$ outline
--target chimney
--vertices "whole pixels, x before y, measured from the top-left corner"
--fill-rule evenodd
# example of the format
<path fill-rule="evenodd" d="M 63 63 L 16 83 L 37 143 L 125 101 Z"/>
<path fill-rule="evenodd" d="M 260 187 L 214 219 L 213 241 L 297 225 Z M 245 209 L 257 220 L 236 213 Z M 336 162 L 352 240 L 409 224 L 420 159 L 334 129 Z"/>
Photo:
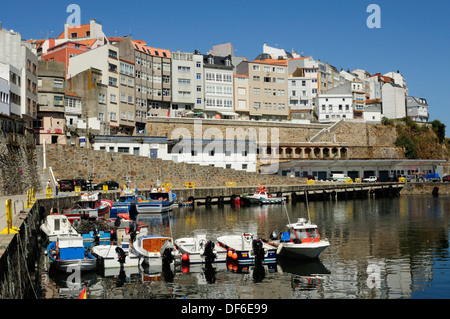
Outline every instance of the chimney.
<path fill-rule="evenodd" d="M 69 26 L 66 22 L 64 25 L 64 39 L 68 39 L 69 38 L 68 31 Z"/>

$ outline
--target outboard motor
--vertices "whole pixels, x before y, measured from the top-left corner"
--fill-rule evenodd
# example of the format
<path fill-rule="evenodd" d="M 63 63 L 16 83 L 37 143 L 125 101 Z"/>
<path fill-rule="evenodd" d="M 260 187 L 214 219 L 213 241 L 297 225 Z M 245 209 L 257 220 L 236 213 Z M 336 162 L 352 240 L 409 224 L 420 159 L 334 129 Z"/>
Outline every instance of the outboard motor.
<path fill-rule="evenodd" d="M 121 223 L 121 217 L 117 216 L 117 217 L 114 222 L 114 226 L 117 227 L 119 227 Z"/>
<path fill-rule="evenodd" d="M 137 227 L 138 229 L 136 221 L 133 220 L 129 228 L 129 230 L 131 242 L 134 242 L 136 237 L 137 231 Z"/>
<path fill-rule="evenodd" d="M 124 251 L 121 247 L 116 247 L 115 251 L 116 251 L 118 258 L 118 260 L 120 264 L 124 264 L 125 262 L 126 255 Z"/>
<path fill-rule="evenodd" d="M 94 236 L 94 241 L 97 246 L 99 244 L 100 234 L 98 227 L 95 223 L 94 226 L 94 232 L 93 230 Z"/>
<path fill-rule="evenodd" d="M 259 239 L 254 239 L 252 244 L 253 248 L 253 252 L 255 257 L 255 265 L 262 265 L 262 264 L 264 260 L 264 253 L 263 242 Z"/>
<path fill-rule="evenodd" d="M 172 247 L 169 247 L 165 248 L 161 257 L 162 259 L 163 264 L 171 264 L 174 259 L 172 253 L 173 249 Z"/>
<path fill-rule="evenodd" d="M 278 233 L 274 230 L 273 230 L 270 235 L 270 239 L 273 240 L 277 240 L 278 238 Z"/>
<path fill-rule="evenodd" d="M 205 245 L 203 256 L 205 257 L 205 263 L 213 263 L 216 257 L 216 255 L 214 251 L 215 244 L 210 239 Z"/>

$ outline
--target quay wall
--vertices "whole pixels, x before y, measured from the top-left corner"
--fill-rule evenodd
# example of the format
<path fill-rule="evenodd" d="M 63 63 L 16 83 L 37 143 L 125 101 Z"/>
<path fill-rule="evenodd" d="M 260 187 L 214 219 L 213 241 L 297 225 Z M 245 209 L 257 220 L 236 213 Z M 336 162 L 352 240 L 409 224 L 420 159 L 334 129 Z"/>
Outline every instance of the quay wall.
<path fill-rule="evenodd" d="M 110 180 L 116 181 L 122 185 L 126 183 L 126 176 L 129 175 L 133 188 L 144 189 L 150 189 L 151 186 L 156 187 L 158 178 L 163 183 L 171 183 L 173 188 L 184 188 L 186 182 L 195 183 L 195 187 L 206 188 L 226 186 L 226 182 L 235 182 L 237 186 L 282 185 L 306 184 L 306 179 L 291 177 L 283 177 L 276 175 L 266 175 L 253 172 L 240 171 L 209 166 L 203 166 L 195 164 L 177 163 L 160 159 L 148 158 L 129 154 L 113 153 L 77 148 L 70 146 L 53 144 L 46 146 L 46 155 L 47 167 L 51 166 L 56 179 L 92 178 L 95 183 Z"/>
<path fill-rule="evenodd" d="M 36 148 L 33 133 L 25 130 L 20 133 L 0 129 L 0 195 L 13 195 L 26 193 L 28 189 L 33 188 L 40 189 L 39 178 L 37 167 Z M 0 118 L 1 123 L 7 120 Z"/>
<path fill-rule="evenodd" d="M 431 194 L 442 195 L 450 195 L 450 183 L 442 182 L 423 182 L 421 183 L 406 183 L 404 187 L 401 192 L 402 195 L 422 195 L 427 194 L 427 195 Z"/>

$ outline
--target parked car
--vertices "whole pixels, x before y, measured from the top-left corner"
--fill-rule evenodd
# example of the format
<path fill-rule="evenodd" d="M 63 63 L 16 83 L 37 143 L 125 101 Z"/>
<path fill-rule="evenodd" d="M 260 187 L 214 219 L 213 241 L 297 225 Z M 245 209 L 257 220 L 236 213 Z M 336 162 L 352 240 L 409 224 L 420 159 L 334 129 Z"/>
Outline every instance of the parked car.
<path fill-rule="evenodd" d="M 369 182 L 373 183 L 378 181 L 378 178 L 375 176 L 371 176 L 367 178 L 363 178 L 363 182 Z"/>
<path fill-rule="evenodd" d="M 60 191 L 74 191 L 74 188 L 75 184 L 74 180 L 68 179 L 63 179 L 65 180 L 60 180 L 59 183 L 60 187 Z"/>
<path fill-rule="evenodd" d="M 444 175 L 442 179 L 442 182 L 450 182 L 450 175 Z"/>
<path fill-rule="evenodd" d="M 117 189 L 119 188 L 119 184 L 117 182 L 113 181 L 104 181 L 106 182 L 102 182 L 96 185 L 96 187 L 98 190 L 102 190 L 103 189 L 103 185 L 107 185 L 108 186 L 108 190 L 112 190 Z"/>
<path fill-rule="evenodd" d="M 74 179 L 73 181 L 75 182 L 75 186 L 80 186 L 82 191 L 88 190 L 88 181 L 87 181 L 83 179 Z"/>

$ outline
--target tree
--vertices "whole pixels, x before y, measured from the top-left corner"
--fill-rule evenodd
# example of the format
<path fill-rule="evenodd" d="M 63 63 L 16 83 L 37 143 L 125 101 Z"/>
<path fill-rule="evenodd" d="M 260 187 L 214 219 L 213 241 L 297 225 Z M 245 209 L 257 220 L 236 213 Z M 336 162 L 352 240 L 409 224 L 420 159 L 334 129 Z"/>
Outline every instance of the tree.
<path fill-rule="evenodd" d="M 433 131 L 435 132 L 439 140 L 439 144 L 440 142 L 442 144 L 445 140 L 445 131 L 446 125 L 442 123 L 438 120 L 434 120 L 431 122 Z"/>

